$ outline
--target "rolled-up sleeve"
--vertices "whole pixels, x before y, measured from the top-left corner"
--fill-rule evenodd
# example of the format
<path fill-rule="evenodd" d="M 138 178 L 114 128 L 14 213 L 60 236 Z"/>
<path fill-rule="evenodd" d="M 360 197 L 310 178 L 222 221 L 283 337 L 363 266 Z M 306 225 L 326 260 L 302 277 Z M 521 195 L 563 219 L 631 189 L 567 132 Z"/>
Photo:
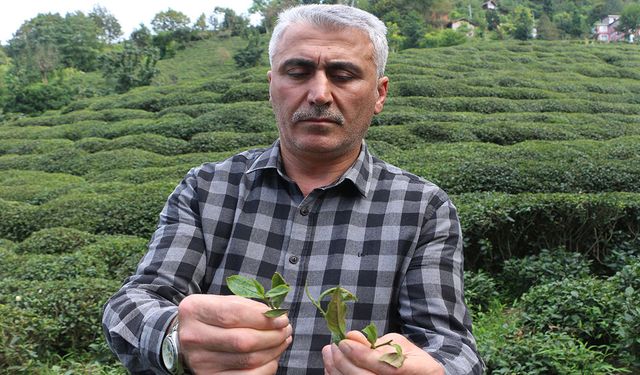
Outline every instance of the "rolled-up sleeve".
<path fill-rule="evenodd" d="M 161 213 L 157 228 L 150 242 L 148 251 L 139 263 L 135 274 L 127 279 L 121 289 L 108 300 L 104 307 L 102 323 L 109 346 L 131 373 L 138 374 L 156 374 L 165 372 L 160 359 L 161 342 L 170 322 L 177 313 L 177 305 L 187 294 L 200 293 L 206 266 L 206 254 L 200 222 L 199 206 L 197 196 L 197 169 L 192 169 L 169 197 Z"/>
<path fill-rule="evenodd" d="M 403 333 L 443 365 L 447 374 L 482 374 L 484 365 L 478 354 L 471 330 L 471 318 L 464 302 L 463 289 L 463 265 L 462 238 L 459 220 L 455 207 L 445 195 L 435 195 L 429 202 L 425 221 L 423 224 L 416 252 L 411 260 L 399 294 L 400 315 Z"/>

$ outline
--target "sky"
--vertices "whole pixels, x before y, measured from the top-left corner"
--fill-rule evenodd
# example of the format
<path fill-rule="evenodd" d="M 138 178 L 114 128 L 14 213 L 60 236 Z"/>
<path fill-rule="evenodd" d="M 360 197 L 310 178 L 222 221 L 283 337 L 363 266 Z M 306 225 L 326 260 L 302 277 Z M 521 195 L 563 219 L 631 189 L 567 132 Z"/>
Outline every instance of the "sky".
<path fill-rule="evenodd" d="M 35 17 L 40 13 L 58 13 L 62 16 L 70 12 L 81 11 L 87 14 L 97 5 L 107 9 L 110 13 L 116 17 L 122 28 L 124 37 L 128 37 L 130 33 L 142 23 L 151 28 L 150 22 L 158 12 L 165 11 L 170 8 L 185 14 L 191 19 L 192 23 L 203 13 L 208 17 L 216 6 L 231 8 L 238 14 L 248 15 L 247 11 L 253 2 L 252 0 L 123 0 L 13 0 L 10 5 L 5 3 L 0 11 L 0 43 L 6 45 L 8 41 L 24 22 Z"/>

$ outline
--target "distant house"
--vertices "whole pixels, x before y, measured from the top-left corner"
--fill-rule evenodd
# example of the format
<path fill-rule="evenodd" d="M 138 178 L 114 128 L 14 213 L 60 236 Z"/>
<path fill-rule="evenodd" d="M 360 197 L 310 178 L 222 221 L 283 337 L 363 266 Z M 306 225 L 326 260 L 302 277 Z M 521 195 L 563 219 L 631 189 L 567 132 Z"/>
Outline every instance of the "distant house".
<path fill-rule="evenodd" d="M 464 18 L 460 19 L 459 19 L 449 22 L 446 27 L 456 30 L 462 28 L 466 31 L 466 35 L 470 37 L 474 36 L 475 29 L 477 25 L 470 21 Z"/>
<path fill-rule="evenodd" d="M 486 10 L 496 10 L 497 8 L 497 4 L 495 1 L 491 0 L 487 1 L 486 1 L 482 4 L 482 8 Z"/>
<path fill-rule="evenodd" d="M 608 15 L 597 22 L 594 26 L 594 36 L 596 40 L 604 42 L 612 42 L 624 40 L 624 33 L 617 31 L 616 28 L 618 26 L 619 22 L 620 15 Z"/>

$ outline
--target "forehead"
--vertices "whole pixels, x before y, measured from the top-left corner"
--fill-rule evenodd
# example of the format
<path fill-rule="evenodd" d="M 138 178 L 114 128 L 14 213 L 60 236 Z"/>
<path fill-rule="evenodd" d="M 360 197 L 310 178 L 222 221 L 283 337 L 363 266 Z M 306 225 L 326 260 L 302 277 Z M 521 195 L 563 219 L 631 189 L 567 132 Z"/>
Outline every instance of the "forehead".
<path fill-rule="evenodd" d="M 273 58 L 275 67 L 286 59 L 299 57 L 316 60 L 320 59 L 337 60 L 359 60 L 363 63 L 369 62 L 374 65 L 373 52 L 373 46 L 368 35 L 364 31 L 354 28 L 342 28 L 317 26 L 306 23 L 293 23 L 285 29 L 275 51 Z"/>

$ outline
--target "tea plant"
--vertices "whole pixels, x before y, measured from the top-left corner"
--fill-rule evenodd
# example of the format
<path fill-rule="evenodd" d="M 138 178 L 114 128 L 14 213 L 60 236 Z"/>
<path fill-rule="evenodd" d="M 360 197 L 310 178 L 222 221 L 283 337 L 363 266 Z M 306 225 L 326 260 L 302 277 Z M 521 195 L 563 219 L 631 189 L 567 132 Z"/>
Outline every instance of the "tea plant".
<path fill-rule="evenodd" d="M 273 318 L 286 314 L 288 310 L 279 308 L 291 288 L 277 271 L 272 277 L 271 284 L 271 288 L 268 292 L 258 281 L 238 275 L 229 276 L 227 279 L 227 285 L 234 294 L 242 297 L 260 300 L 272 308 L 263 314 L 268 317 Z"/>

